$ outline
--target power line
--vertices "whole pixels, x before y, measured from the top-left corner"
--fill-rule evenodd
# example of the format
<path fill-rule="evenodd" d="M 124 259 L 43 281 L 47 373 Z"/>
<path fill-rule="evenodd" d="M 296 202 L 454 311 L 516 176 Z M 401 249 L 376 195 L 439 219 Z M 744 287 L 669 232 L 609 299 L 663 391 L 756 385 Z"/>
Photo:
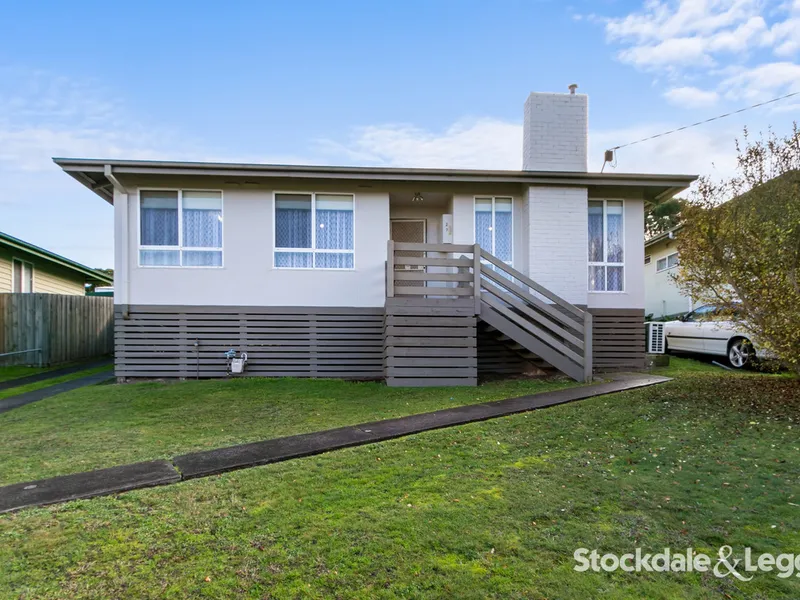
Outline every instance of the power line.
<path fill-rule="evenodd" d="M 800 91 L 798 91 L 766 101 L 762 102 L 734 111 L 723 114 L 688 125 L 684 126 L 624 144 L 609 149 L 613 151 L 626 147 L 688 129 L 743 112 L 795 96 L 800 95 Z"/>

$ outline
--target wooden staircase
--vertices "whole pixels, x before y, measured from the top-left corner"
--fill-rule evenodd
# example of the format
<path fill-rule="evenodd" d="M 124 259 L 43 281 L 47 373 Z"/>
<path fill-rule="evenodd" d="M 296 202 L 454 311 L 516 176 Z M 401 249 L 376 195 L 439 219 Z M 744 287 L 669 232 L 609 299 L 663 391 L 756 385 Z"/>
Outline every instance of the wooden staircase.
<path fill-rule="evenodd" d="M 390 385 L 474 385 L 477 379 L 477 326 L 524 360 L 541 368 L 552 367 L 579 381 L 590 381 L 592 376 L 592 318 L 589 312 L 571 304 L 476 245 L 396 243 L 390 241 L 386 269 L 386 331 L 384 347 L 386 381 Z M 405 317 L 402 329 L 395 327 L 399 309 Z"/>
<path fill-rule="evenodd" d="M 538 372 L 551 373 L 557 371 L 554 367 L 514 340 L 492 326 L 479 319 L 478 326 L 478 358 L 479 376 L 486 375 L 511 375 Z"/>

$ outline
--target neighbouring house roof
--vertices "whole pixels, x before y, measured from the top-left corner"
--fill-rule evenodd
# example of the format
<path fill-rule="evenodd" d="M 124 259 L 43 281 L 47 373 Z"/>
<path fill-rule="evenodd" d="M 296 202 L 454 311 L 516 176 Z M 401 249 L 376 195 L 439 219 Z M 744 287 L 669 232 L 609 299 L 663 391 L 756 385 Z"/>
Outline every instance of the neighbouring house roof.
<path fill-rule="evenodd" d="M 800 170 L 790 170 L 767 181 L 759 185 L 757 189 L 761 191 L 769 191 L 781 181 L 787 180 L 800 185 Z M 645 249 L 664 240 L 670 238 L 674 238 L 676 234 L 684 227 L 684 223 L 680 223 L 674 227 L 650 238 L 645 241 Z M 747 201 L 748 198 L 752 198 L 753 189 L 718 205 L 716 209 L 726 210 L 737 205 L 738 203 Z"/>
<path fill-rule="evenodd" d="M 88 283 L 94 283 L 102 285 L 113 285 L 113 278 L 104 273 L 24 241 L 7 234 L 0 232 L 0 247 L 6 247 L 21 251 L 53 264 L 73 271 L 82 274 Z"/>
<path fill-rule="evenodd" d="M 66 158 L 53 158 L 54 162 L 67 173 L 107 201 L 113 204 L 113 187 L 117 181 L 133 175 L 190 176 L 223 177 L 229 182 L 251 183 L 274 179 L 319 180 L 343 180 L 392 183 L 482 183 L 572 186 L 595 188 L 612 193 L 617 190 L 640 193 L 645 200 L 655 202 L 665 200 L 686 189 L 698 176 L 692 175 L 608 173 L 532 171 L 446 169 L 285 165 L 157 161 Z"/>
<path fill-rule="evenodd" d="M 674 238 L 676 233 L 682 229 L 684 225 L 681 223 L 670 229 L 666 231 L 656 235 L 650 238 L 645 241 L 645 248 L 647 248 L 662 241 L 666 239 L 670 239 Z"/>

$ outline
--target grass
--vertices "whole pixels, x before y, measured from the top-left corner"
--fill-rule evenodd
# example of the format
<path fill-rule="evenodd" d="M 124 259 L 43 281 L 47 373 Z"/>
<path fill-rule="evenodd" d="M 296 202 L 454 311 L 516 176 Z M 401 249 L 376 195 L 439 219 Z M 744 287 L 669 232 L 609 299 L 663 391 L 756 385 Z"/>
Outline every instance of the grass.
<path fill-rule="evenodd" d="M 800 597 L 800 579 L 759 572 L 750 583 L 698 573 L 576 573 L 572 553 L 582 547 L 623 554 L 641 546 L 646 551 L 693 548 L 713 555 L 721 544 L 731 544 L 739 555 L 746 545 L 757 553 L 797 552 L 800 547 L 800 451 L 796 429 L 800 411 L 800 382 L 790 378 L 724 372 L 714 367 L 676 360 L 667 372 L 677 379 L 666 384 L 489 421 L 163 487 L 0 516 L 0 595 L 10 598 L 185 598 L 189 597 L 304 598 L 790 598 Z"/>
<path fill-rule="evenodd" d="M 355 383 L 336 380 L 270 379 L 251 378 L 213 381 L 156 382 L 86 387 L 0 414 L 0 485 L 157 458 L 169 458 L 182 453 L 361 423 L 562 388 L 576 384 L 567 380 L 516 380 L 492 382 L 477 388 L 389 388 L 379 383 Z"/>
<path fill-rule="evenodd" d="M 11 388 L 4 390 L 0 390 L 0 400 L 27 392 L 37 390 L 57 384 L 66 382 L 96 373 L 107 371 L 110 372 L 114 369 L 112 365 L 106 365 L 76 372 L 45 380 Z M 59 394 L 58 398 L 61 399 L 63 396 Z"/>
<path fill-rule="evenodd" d="M 0 383 L 19 378 L 46 372 L 59 367 L 41 367 L 19 366 L 4 366 L 0 368 Z"/>

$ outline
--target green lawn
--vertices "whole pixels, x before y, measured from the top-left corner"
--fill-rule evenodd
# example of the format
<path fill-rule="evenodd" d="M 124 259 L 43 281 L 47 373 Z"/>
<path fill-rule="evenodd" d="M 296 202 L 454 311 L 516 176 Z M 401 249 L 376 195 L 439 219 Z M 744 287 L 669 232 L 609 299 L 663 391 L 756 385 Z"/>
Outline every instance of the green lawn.
<path fill-rule="evenodd" d="M 51 370 L 58 367 L 40 367 L 18 366 L 0 366 L 0 382 L 3 382 L 19 378 L 37 374 Z"/>
<path fill-rule="evenodd" d="M 568 380 L 515 380 L 489 383 L 478 388 L 388 388 L 379 382 L 356 383 L 337 380 L 269 379 L 251 378 L 213 381 L 155 382 L 86 387 L 0 414 L 0 485 L 20 482 L 156 458 L 169 458 L 182 453 L 390 418 L 556 389 L 577 384 Z"/>
<path fill-rule="evenodd" d="M 734 374 L 677 359 L 667 372 L 678 378 L 670 383 L 518 415 L 147 490 L 0 516 L 0 595 L 10 598 L 186 598 L 190 597 L 305 598 L 800 598 L 800 579 L 759 572 L 750 583 L 700 574 L 575 573 L 572 553 L 580 546 L 624 554 L 640 546 L 646 551 L 692 548 L 713 554 L 721 544 L 773 553 L 800 551 L 800 451 L 796 426 L 800 415 L 800 381 L 783 377 Z M 286 394 L 301 382 L 268 382 Z M 226 397 L 223 385 L 217 395 L 204 398 L 207 403 Z"/>

